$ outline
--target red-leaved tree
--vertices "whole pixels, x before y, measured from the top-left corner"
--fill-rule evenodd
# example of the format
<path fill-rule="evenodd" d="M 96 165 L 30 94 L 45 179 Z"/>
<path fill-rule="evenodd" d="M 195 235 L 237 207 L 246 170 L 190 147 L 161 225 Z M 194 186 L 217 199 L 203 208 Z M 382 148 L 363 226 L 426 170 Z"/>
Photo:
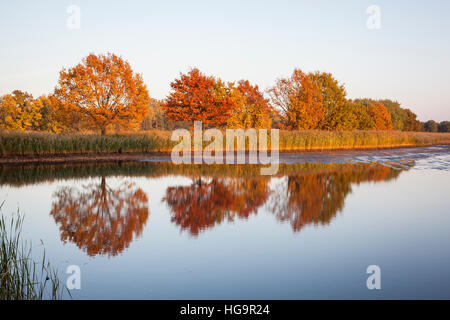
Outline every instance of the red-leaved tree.
<path fill-rule="evenodd" d="M 203 74 L 198 69 L 194 68 L 186 74 L 180 74 L 180 78 L 176 79 L 171 84 L 172 91 L 167 98 L 163 106 L 167 119 L 171 121 L 201 121 L 205 124 L 216 126 L 224 126 L 234 105 L 229 93 L 229 88 L 221 81 L 209 76 Z"/>

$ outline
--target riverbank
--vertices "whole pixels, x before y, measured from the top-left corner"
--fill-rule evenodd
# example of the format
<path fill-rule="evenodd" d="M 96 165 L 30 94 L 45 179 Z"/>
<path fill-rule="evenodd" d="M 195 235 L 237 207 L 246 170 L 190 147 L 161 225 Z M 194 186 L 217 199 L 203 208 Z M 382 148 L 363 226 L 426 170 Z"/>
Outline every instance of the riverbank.
<path fill-rule="evenodd" d="M 167 157 L 177 142 L 170 141 L 171 131 L 150 131 L 143 133 L 132 133 L 117 135 L 106 135 L 82 134 L 64 135 L 30 132 L 24 133 L 18 132 L 0 133 L 0 164 L 55 163 L 97 162 L 114 161 L 133 161 L 150 158 Z M 341 132 L 319 131 L 280 131 L 279 140 L 279 149 L 280 153 L 301 152 L 325 152 L 343 150 L 365 150 L 428 146 L 439 144 L 450 144 L 450 133 L 399 132 L 395 131 L 353 131 Z"/>

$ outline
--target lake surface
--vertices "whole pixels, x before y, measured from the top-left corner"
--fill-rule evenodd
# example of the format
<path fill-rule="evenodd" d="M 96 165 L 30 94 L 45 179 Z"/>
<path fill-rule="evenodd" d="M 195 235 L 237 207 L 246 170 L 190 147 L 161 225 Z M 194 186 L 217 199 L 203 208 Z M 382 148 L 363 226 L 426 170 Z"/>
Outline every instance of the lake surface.
<path fill-rule="evenodd" d="M 34 254 L 41 252 L 43 242 L 48 259 L 59 271 L 63 282 L 69 275 L 64 273 L 69 265 L 79 265 L 81 272 L 81 289 L 70 291 L 74 299 L 283 299 L 342 298 L 373 299 L 450 298 L 450 145 L 433 147 L 351 152 L 284 154 L 280 156 L 283 163 L 275 176 L 260 176 L 257 165 L 173 165 L 164 157 L 149 158 L 142 162 L 122 163 L 0 167 L 0 201 L 4 201 L 2 213 L 9 217 L 19 210 L 25 217 L 22 237 L 32 241 Z M 366 268 L 377 264 L 381 270 L 381 290 L 368 290 Z"/>

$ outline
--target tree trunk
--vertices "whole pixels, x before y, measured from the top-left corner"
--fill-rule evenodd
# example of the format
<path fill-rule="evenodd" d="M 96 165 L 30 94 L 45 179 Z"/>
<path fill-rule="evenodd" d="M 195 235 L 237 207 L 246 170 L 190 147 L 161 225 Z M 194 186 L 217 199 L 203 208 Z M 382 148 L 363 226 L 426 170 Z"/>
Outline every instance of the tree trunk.
<path fill-rule="evenodd" d="M 102 176 L 101 180 L 101 184 L 102 198 L 105 198 L 106 200 L 106 181 L 105 176 Z"/>
<path fill-rule="evenodd" d="M 106 133 L 106 128 L 101 128 L 101 135 L 105 135 Z"/>

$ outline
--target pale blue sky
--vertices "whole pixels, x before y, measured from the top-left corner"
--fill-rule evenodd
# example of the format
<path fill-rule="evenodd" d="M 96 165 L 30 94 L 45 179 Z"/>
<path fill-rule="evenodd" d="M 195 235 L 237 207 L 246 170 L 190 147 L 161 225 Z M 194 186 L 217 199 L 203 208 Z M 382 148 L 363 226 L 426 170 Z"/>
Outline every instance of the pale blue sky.
<path fill-rule="evenodd" d="M 60 68 L 74 66 L 90 52 L 99 53 L 111 52 L 121 55 L 130 62 L 135 71 L 142 73 L 151 95 L 156 98 L 164 98 L 170 90 L 169 84 L 181 71 L 186 72 L 189 67 L 197 67 L 206 73 L 218 76 L 227 81 L 247 79 L 264 89 L 272 85 L 278 77 L 289 75 L 296 66 L 306 71 L 320 70 L 330 72 L 346 86 L 349 97 L 391 98 L 397 100 L 417 113 L 420 119 L 450 120 L 450 1 L 362 0 L 324 1 L 170 1 L 20 1 L 0 0 L 0 95 L 16 89 L 28 91 L 36 96 L 54 91 Z M 368 5 L 379 5 L 381 12 L 381 30 L 369 30 L 366 26 Z M 81 7 L 81 27 L 78 31 L 67 28 L 67 7 L 72 4 Z"/>

